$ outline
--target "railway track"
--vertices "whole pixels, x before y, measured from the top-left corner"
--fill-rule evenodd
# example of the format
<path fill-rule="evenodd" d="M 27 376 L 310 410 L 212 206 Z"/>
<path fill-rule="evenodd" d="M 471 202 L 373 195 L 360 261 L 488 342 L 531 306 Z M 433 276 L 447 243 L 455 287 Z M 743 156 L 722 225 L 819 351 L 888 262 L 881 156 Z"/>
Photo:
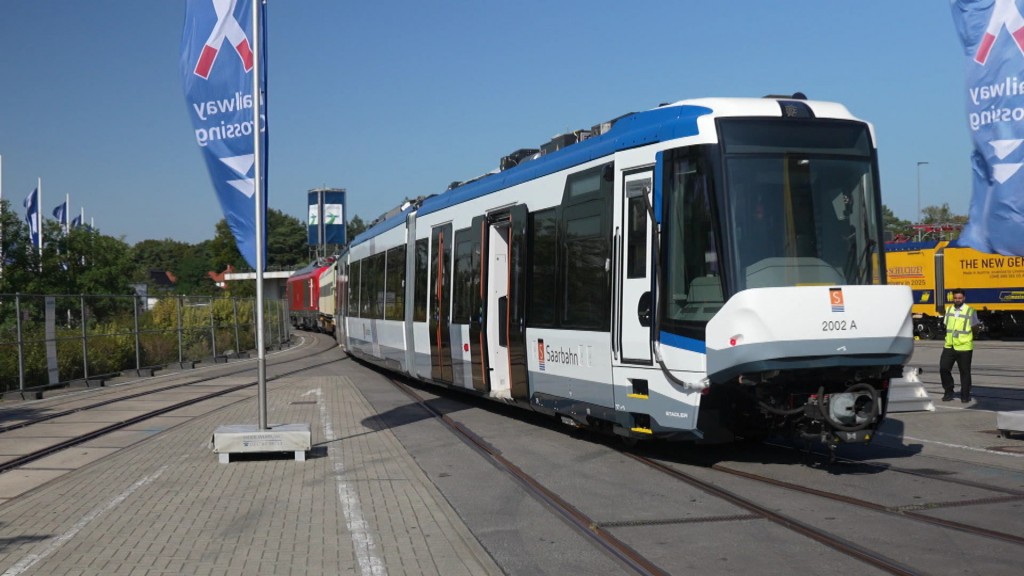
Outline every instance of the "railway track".
<path fill-rule="evenodd" d="M 995 493 L 988 495 L 958 499 L 935 499 L 905 504 L 889 505 L 741 470 L 722 462 L 699 465 L 700 475 L 686 472 L 693 464 L 678 457 L 666 463 L 641 454 L 644 449 L 619 451 L 623 455 L 648 468 L 739 508 L 742 513 L 699 518 L 600 522 L 579 505 L 567 500 L 530 474 L 523 465 L 509 460 L 489 441 L 462 423 L 436 410 L 413 388 L 400 379 L 388 378 L 399 388 L 464 442 L 470 445 L 494 465 L 512 477 L 529 493 L 544 504 L 602 551 L 636 574 L 665 574 L 673 572 L 639 551 L 631 539 L 618 537 L 618 530 L 663 524 L 703 523 L 763 520 L 834 550 L 883 573 L 908 575 L 934 572 L 898 554 L 894 556 L 891 547 L 879 547 L 877 542 L 849 535 L 849 527 L 837 531 L 817 526 L 818 522 L 803 520 L 773 502 L 757 495 L 757 486 L 780 488 L 810 498 L 806 506 L 815 507 L 814 500 L 823 500 L 861 512 L 848 512 L 858 518 L 880 515 L 892 520 L 874 519 L 870 523 L 889 523 L 907 521 L 951 534 L 947 538 L 955 539 L 962 534 L 1015 547 L 1024 546 L 1024 537 L 1012 532 L 928 515 L 941 509 L 993 505 L 1019 506 L 1024 500 L 1024 491 L 970 480 L 942 477 L 878 465 L 879 473 L 899 473 L 938 483 Z M 745 483 L 743 490 L 727 490 L 720 480 L 724 475 Z M 481 407 L 495 408 L 489 403 L 480 402 Z M 831 473 L 823 470 L 811 470 L 812 473 Z"/>
<path fill-rule="evenodd" d="M 601 550 L 609 555 L 631 571 L 641 575 L 666 576 L 670 573 L 664 570 L 598 525 L 596 521 L 546 487 L 518 466 L 501 455 L 499 451 L 467 427 L 436 409 L 432 406 L 412 388 L 394 377 L 386 376 L 390 382 L 412 399 L 419 406 L 437 419 L 457 437 L 487 459 L 499 469 L 511 476 L 521 487 L 564 520 L 573 528 Z"/>
<path fill-rule="evenodd" d="M 609 530 L 624 524 L 602 524 L 560 496 L 516 464 L 503 456 L 499 450 L 466 426 L 434 408 L 412 388 L 400 380 L 388 379 L 422 408 L 444 424 L 458 438 L 472 447 L 494 465 L 515 479 L 517 483 L 605 553 L 636 574 L 655 575 L 669 574 L 670 571 L 658 565 L 624 541 L 612 534 Z M 701 520 L 706 521 L 765 519 L 802 536 L 820 543 L 889 574 L 910 575 L 921 573 L 886 555 L 805 523 L 792 516 L 776 511 L 771 508 L 649 458 L 623 451 L 626 456 L 651 468 L 744 510 L 746 514 Z M 1010 539 L 1015 543 L 1024 543 L 1022 539 Z M 946 527 L 959 528 L 949 523 Z"/>
<path fill-rule="evenodd" d="M 246 382 L 209 391 L 200 391 L 196 387 L 197 394 L 184 400 L 170 401 L 164 405 L 127 418 L 114 418 L 109 422 L 80 434 L 57 438 L 45 446 L 20 455 L 4 457 L 0 462 L 0 474 L 26 465 L 62 451 L 150 419 L 229 394 L 250 388 L 258 384 L 258 380 L 253 379 Z M 213 374 L 165 386 L 160 386 L 142 391 L 134 391 L 124 388 L 101 400 L 64 409 L 60 409 L 0 427 L 0 436 L 41 424 L 58 422 L 63 418 L 102 408 L 109 408 L 118 404 L 171 391 L 178 391 L 227 376 L 253 373 L 253 367 L 249 366 L 244 369 L 223 371 L 218 370 Z M 315 338 L 311 344 L 315 351 L 311 354 L 293 358 L 280 358 L 268 363 L 268 370 L 275 369 L 297 361 L 308 362 L 309 358 L 327 353 L 334 348 L 334 340 Z M 331 359 L 296 369 L 268 374 L 267 378 L 269 382 L 311 369 L 338 362 L 338 358 Z M 247 401 L 248 397 L 238 401 Z"/>
<path fill-rule="evenodd" d="M 1024 493 L 995 486 L 984 486 L 970 482 L 971 486 L 1008 494 L 1004 496 L 955 501 L 918 503 L 907 506 L 888 506 L 838 493 L 825 491 L 748 472 L 717 464 L 711 468 L 719 472 L 778 487 L 846 504 L 867 510 L 912 519 L 922 523 L 956 530 L 974 535 L 1024 546 L 1024 537 L 1017 535 L 968 524 L 925 515 L 920 512 L 942 508 L 1019 502 L 1024 501 Z M 933 479 L 940 482 L 944 479 Z"/>

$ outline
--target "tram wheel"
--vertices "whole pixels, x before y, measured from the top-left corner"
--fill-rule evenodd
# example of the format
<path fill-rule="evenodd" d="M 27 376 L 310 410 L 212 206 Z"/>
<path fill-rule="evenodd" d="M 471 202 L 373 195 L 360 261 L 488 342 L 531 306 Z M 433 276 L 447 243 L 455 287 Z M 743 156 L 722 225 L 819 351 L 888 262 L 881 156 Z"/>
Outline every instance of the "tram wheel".
<path fill-rule="evenodd" d="M 935 331 L 933 327 L 926 324 L 920 324 L 917 326 L 917 330 L 919 338 L 923 340 L 930 340 L 934 339 L 935 335 Z"/>

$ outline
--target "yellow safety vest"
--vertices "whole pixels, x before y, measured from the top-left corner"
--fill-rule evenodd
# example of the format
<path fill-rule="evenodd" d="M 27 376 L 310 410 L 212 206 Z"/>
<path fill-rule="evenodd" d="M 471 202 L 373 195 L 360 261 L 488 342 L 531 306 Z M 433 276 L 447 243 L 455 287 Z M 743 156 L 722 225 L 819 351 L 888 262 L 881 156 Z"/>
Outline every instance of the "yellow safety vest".
<path fill-rule="evenodd" d="M 952 304 L 947 308 L 944 320 L 946 330 L 945 341 L 945 347 L 960 351 L 969 351 L 974 349 L 973 341 L 972 322 L 976 315 L 975 310 L 964 303 L 958 311 Z"/>

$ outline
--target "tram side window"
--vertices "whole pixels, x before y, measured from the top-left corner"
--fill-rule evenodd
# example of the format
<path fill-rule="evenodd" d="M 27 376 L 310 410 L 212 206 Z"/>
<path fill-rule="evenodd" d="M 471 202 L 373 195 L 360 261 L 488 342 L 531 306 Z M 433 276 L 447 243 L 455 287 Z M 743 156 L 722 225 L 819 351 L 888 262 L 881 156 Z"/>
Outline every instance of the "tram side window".
<path fill-rule="evenodd" d="M 453 310 L 452 323 L 461 324 L 468 324 L 475 319 L 479 321 L 480 301 L 480 245 L 478 237 L 468 228 L 455 232 L 455 264 L 453 293 Z"/>
<path fill-rule="evenodd" d="M 668 298 L 664 312 L 666 323 L 684 335 L 704 340 L 704 324 L 720 309 L 724 301 L 712 220 L 709 183 L 701 162 L 696 158 L 684 157 L 673 163 L 671 172 L 666 175 L 668 179 L 666 209 L 666 254 L 664 260 L 667 264 L 666 291 Z"/>
<path fill-rule="evenodd" d="M 552 327 L 556 325 L 557 285 L 557 230 L 558 218 L 556 210 L 553 208 L 529 214 L 529 244 L 528 265 L 530 269 L 527 302 L 526 318 L 530 327 Z"/>
<path fill-rule="evenodd" d="M 368 258 L 369 266 L 369 294 L 368 305 L 369 303 L 368 317 L 375 319 L 384 319 L 384 283 L 385 261 L 385 253 L 379 253 Z"/>
<path fill-rule="evenodd" d="M 647 276 L 647 227 L 648 217 L 646 209 L 646 204 L 643 197 L 635 197 L 629 199 L 627 210 L 627 234 L 626 241 L 627 245 L 626 252 L 627 261 L 626 268 L 627 278 L 643 278 Z M 637 182 L 642 185 L 650 180 L 644 180 Z M 635 184 L 631 181 L 630 185 Z"/>
<path fill-rule="evenodd" d="M 608 330 L 610 321 L 610 297 L 611 213 L 613 185 L 612 164 L 604 164 L 568 176 L 561 213 L 561 248 L 559 277 L 561 281 L 561 310 L 560 325 L 564 328 L 586 330 Z"/>
<path fill-rule="evenodd" d="M 361 262 L 361 267 L 360 296 L 359 300 L 360 304 L 360 312 L 359 316 L 362 318 L 373 318 L 371 297 L 373 289 L 372 284 L 372 258 L 364 258 Z"/>
<path fill-rule="evenodd" d="M 419 322 L 425 322 L 427 319 L 427 300 L 428 296 L 427 285 L 427 280 L 429 256 L 428 251 L 429 239 L 424 238 L 416 241 L 415 246 L 415 258 L 414 299 L 413 320 Z"/>
<path fill-rule="evenodd" d="M 607 238 L 602 233 L 600 203 L 595 201 L 577 207 L 569 212 L 582 213 L 576 218 L 567 213 L 565 239 L 565 275 L 563 311 L 563 326 L 567 328 L 592 329 L 602 329 L 607 327 L 608 305 L 608 296 L 607 292 L 608 274 L 606 267 L 608 248 Z"/>
<path fill-rule="evenodd" d="M 352 276 L 351 277 L 352 264 L 348 262 L 344 262 L 339 265 L 338 275 L 336 279 L 336 299 L 337 303 L 336 316 L 352 316 L 350 310 L 352 294 L 351 290 Z"/>
<path fill-rule="evenodd" d="M 359 297 L 360 295 L 360 281 L 361 261 L 355 261 L 349 266 L 348 287 L 348 312 L 350 316 L 357 317 L 361 317 L 361 310 Z"/>
<path fill-rule="evenodd" d="M 385 318 L 392 320 L 403 320 L 405 312 L 405 302 L 404 298 L 406 251 L 405 245 L 387 250 L 387 262 L 385 300 Z"/>

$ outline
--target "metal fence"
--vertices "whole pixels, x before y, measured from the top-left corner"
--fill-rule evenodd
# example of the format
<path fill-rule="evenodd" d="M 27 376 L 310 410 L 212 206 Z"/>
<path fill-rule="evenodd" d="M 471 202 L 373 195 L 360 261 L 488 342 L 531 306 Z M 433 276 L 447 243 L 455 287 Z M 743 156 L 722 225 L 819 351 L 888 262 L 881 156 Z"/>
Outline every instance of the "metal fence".
<path fill-rule="evenodd" d="M 182 368 L 193 367 L 198 362 L 220 362 L 232 357 L 247 357 L 247 351 L 256 349 L 256 299 L 170 295 L 163 298 L 145 298 L 140 296 L 0 294 L 0 392 L 29 391 L 64 386 L 74 382 L 106 379 L 132 369 L 141 375 L 173 364 Z M 282 347 L 290 338 L 286 300 L 264 300 L 264 345 L 269 349 Z"/>

